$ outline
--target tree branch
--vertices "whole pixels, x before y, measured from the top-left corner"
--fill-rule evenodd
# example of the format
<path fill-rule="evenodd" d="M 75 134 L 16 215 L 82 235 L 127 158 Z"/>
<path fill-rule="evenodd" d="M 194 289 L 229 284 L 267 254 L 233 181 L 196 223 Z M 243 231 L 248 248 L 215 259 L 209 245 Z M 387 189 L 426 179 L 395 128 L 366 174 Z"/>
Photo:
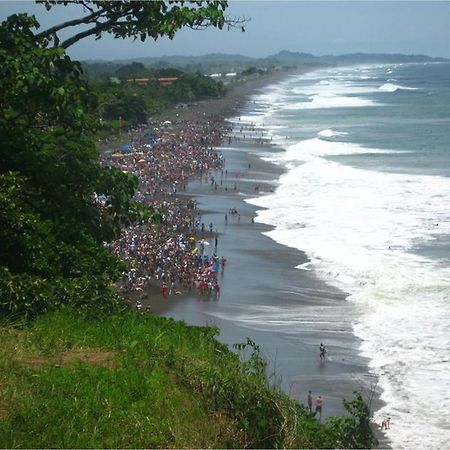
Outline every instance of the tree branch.
<path fill-rule="evenodd" d="M 75 35 L 63 42 L 61 45 L 62 48 L 66 49 L 75 43 L 84 38 L 105 30 L 106 30 L 110 27 L 118 26 L 119 27 L 124 26 L 128 26 L 134 24 L 139 24 L 139 20 L 130 21 L 126 21 L 110 20 L 110 21 L 99 23 L 94 27 L 88 30 L 86 30 Z M 226 19 L 226 23 L 229 29 L 234 28 L 239 28 L 245 31 L 244 27 L 241 25 L 248 22 L 250 20 L 245 18 L 240 18 Z M 194 30 L 200 31 L 205 29 L 211 26 L 211 24 L 207 23 L 206 24 L 184 25 Z"/>
<path fill-rule="evenodd" d="M 53 33 L 54 47 L 58 47 L 60 43 L 60 40 L 56 33 L 57 32 Z"/>
<path fill-rule="evenodd" d="M 52 27 L 36 35 L 36 39 L 40 39 L 49 37 L 50 35 L 54 34 L 62 29 L 73 26 L 90 23 L 94 20 L 98 18 L 99 16 L 105 12 L 105 9 L 101 9 L 87 16 L 69 21 L 60 24 Z"/>
<path fill-rule="evenodd" d="M 66 49 L 82 39 L 94 35 L 98 38 L 105 32 L 112 33 L 117 37 L 132 36 L 136 38 L 140 35 L 145 37 L 146 34 L 154 35 L 149 29 L 153 26 L 151 19 L 148 25 L 149 28 L 146 31 L 146 21 L 141 18 L 143 12 L 150 13 L 145 6 L 143 10 L 136 11 L 135 3 L 137 4 L 142 2 L 135 2 L 123 3 L 119 9 L 115 10 L 110 8 L 109 2 L 96 4 L 96 7 L 101 8 L 96 11 L 84 0 L 76 0 L 72 2 L 89 9 L 92 13 L 83 17 L 71 20 L 55 26 L 35 35 L 36 39 L 49 38 L 53 37 L 54 41 L 59 43 L 56 33 L 61 30 L 78 25 L 93 25 L 89 29 L 79 32 L 68 38 L 59 46 Z M 179 27 L 186 26 L 193 29 L 202 30 L 207 28 L 212 25 L 209 21 L 207 13 L 203 18 L 201 14 L 192 24 L 187 24 L 182 20 L 179 25 L 176 13 L 173 18 Z M 244 25 L 250 20 L 243 17 L 234 18 L 226 17 L 223 22 L 213 25 L 222 28 L 223 25 L 227 25 L 228 29 L 234 28 L 238 28 L 245 32 Z M 129 14 L 138 20 L 128 20 L 125 22 L 119 21 Z M 170 32 L 157 29 L 155 31 L 157 35 L 170 34 Z M 136 29 L 128 29 L 129 26 L 137 25 Z M 144 22 L 139 26 L 141 21 Z M 169 12 L 166 13 L 170 17 Z"/>
<path fill-rule="evenodd" d="M 107 21 L 109 22 L 99 23 L 94 27 L 79 33 L 64 41 L 60 46 L 65 49 L 66 49 L 75 43 L 84 38 L 95 34 L 98 32 L 108 28 L 117 24 L 117 22 L 113 21 Z"/>
<path fill-rule="evenodd" d="M 225 17 L 224 23 L 227 27 L 228 31 L 233 28 L 239 29 L 245 33 L 245 25 L 252 20 L 245 17 Z M 201 24 L 185 25 L 190 29 L 198 31 L 201 31 L 211 26 L 211 24 L 207 23 L 206 24 L 200 23 Z"/>
<path fill-rule="evenodd" d="M 90 13 L 94 13 L 94 10 L 87 4 L 89 3 L 85 1 L 81 1 L 82 6 L 90 11 L 92 12 Z"/>

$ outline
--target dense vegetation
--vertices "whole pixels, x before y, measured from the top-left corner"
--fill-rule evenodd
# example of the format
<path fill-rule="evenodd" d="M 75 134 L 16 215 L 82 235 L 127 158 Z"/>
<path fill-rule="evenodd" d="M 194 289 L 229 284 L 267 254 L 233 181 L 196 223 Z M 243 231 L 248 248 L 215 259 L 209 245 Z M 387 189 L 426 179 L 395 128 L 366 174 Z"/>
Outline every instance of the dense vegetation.
<path fill-rule="evenodd" d="M 222 97 L 225 93 L 225 85 L 220 81 L 216 81 L 206 76 L 199 74 L 189 74 L 177 69 L 170 68 L 157 70 L 150 70 L 138 62 L 120 67 L 111 77 L 91 77 L 90 84 L 99 101 L 99 114 L 104 121 L 114 121 L 123 120 L 123 126 L 129 124 L 133 125 L 145 122 L 149 115 L 154 115 L 178 103 L 183 103 L 201 100 L 208 98 L 215 98 Z M 171 84 L 163 85 L 160 78 L 177 78 Z M 111 127 L 114 122 L 106 125 Z"/>
<path fill-rule="evenodd" d="M 270 386 L 265 373 L 266 366 L 259 353 L 259 349 L 251 340 L 236 346 L 241 355 L 241 359 L 216 340 L 217 329 L 189 327 L 180 322 L 130 311 L 97 319 L 63 310 L 38 318 L 34 324 L 23 329 L 11 326 L 0 328 L 0 376 L 2 383 L 0 394 L 0 446 L 11 448 L 199 448 L 283 448 L 369 448 L 374 442 L 369 426 L 367 409 L 359 396 L 346 404 L 350 414 L 346 417 L 334 418 L 323 425 L 307 414 L 305 408 Z"/>
<path fill-rule="evenodd" d="M 111 287 L 125 267 L 104 245 L 119 235 L 121 229 L 135 220 L 150 220 L 153 212 L 132 199 L 138 181 L 131 175 L 117 169 L 101 167 L 94 137 L 101 128 L 99 118 L 102 113 L 109 118 L 121 117 L 133 123 L 145 121 L 152 101 L 157 104 L 205 94 L 210 86 L 200 77 L 194 79 L 180 74 L 180 84 L 169 87 L 156 100 L 151 95 L 158 90 L 154 83 L 145 88 L 121 86 L 117 87 L 89 86 L 79 63 L 71 61 L 60 46 L 48 46 L 49 38 L 43 33 L 34 35 L 39 23 L 32 17 L 20 15 L 10 17 L 0 25 L 0 141 L 0 294 L 0 314 L 24 314 L 31 318 L 65 304 L 116 310 L 118 297 Z M 206 20 L 210 14 L 218 24 L 219 1 L 215 7 L 199 14 Z M 103 9 L 111 8 L 110 13 L 127 6 L 114 2 L 98 2 Z M 152 8 L 147 2 L 133 2 L 132 8 Z M 98 195 L 104 196 L 105 202 L 98 202 Z M 177 16 L 180 23 L 185 23 L 186 18 Z M 190 86 L 182 96 L 186 82 Z"/>
<path fill-rule="evenodd" d="M 307 416 L 303 407 L 269 386 L 258 347 L 250 341 L 236 349 L 251 352 L 244 362 L 215 340 L 216 329 L 190 328 L 178 322 L 124 310 L 113 287 L 125 266 L 104 245 L 118 236 L 122 228 L 135 221 L 152 220 L 153 212 L 132 200 L 137 179 L 117 169 L 101 167 L 94 138 L 100 127 L 99 114 L 118 114 L 111 105 L 116 94 L 116 109 L 129 107 L 146 112 L 150 96 L 131 87 L 113 94 L 100 86 L 90 88 L 80 65 L 67 56 L 64 49 L 84 36 L 110 32 L 116 37 L 172 36 L 180 27 L 207 24 L 223 27 L 225 1 L 196 2 L 187 6 L 180 2 L 78 2 L 90 11 L 84 18 L 70 23 L 92 25 L 91 30 L 73 35 L 60 44 L 57 34 L 64 24 L 36 34 L 37 20 L 26 15 L 12 16 L 0 25 L 0 246 L 0 356 L 0 447 L 9 447 L 255 447 L 370 447 L 374 442 L 369 426 L 367 409 L 359 396 L 346 404 L 350 414 L 321 425 Z M 214 85 L 180 74 L 181 84 L 161 95 L 171 101 L 204 94 Z M 45 2 L 48 8 L 59 2 Z M 104 90 L 105 97 L 94 94 Z"/>
<path fill-rule="evenodd" d="M 2 106 L 0 110 L 0 242 L 0 313 L 34 316 L 63 304 L 73 303 L 79 306 L 113 307 L 117 300 L 111 285 L 123 271 L 123 264 L 105 248 L 104 243 L 118 236 L 121 228 L 132 221 L 150 216 L 150 212 L 132 199 L 137 179 L 117 169 L 101 167 L 98 161 L 98 151 L 92 136 L 99 124 L 90 112 L 95 106 L 95 99 L 84 79 L 79 65 L 68 58 L 60 48 L 44 48 L 34 39 L 32 28 L 36 26 L 35 18 L 21 16 L 10 18 L 0 26 L 0 102 Z M 106 204 L 100 205 L 96 199 L 96 194 L 106 194 Z"/>

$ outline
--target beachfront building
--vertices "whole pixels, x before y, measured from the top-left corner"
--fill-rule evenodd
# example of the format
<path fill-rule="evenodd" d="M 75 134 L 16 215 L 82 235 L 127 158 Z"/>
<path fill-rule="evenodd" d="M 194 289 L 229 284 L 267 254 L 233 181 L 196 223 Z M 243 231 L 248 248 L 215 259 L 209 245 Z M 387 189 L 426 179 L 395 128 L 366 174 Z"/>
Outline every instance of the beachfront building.
<path fill-rule="evenodd" d="M 174 84 L 178 79 L 178 77 L 162 77 L 158 78 L 158 81 L 161 86 L 168 86 Z"/>
<path fill-rule="evenodd" d="M 147 85 L 149 81 L 149 78 L 131 78 L 126 80 L 128 84 L 143 85 Z"/>

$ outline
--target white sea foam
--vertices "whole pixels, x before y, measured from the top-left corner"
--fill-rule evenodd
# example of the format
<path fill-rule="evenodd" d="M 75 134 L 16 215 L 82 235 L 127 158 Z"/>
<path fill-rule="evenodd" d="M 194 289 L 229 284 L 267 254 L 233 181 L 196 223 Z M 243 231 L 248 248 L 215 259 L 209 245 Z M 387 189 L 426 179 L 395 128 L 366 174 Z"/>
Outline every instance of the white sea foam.
<path fill-rule="evenodd" d="M 340 132 L 330 129 L 327 129 L 320 131 L 318 134 L 319 137 L 330 138 L 344 136 L 348 135 L 348 133 L 346 132 Z"/>
<path fill-rule="evenodd" d="M 317 330 L 318 323 L 325 329 L 330 326 L 340 329 L 344 333 L 349 332 L 348 325 L 345 321 L 336 316 L 336 307 L 322 307 L 315 305 L 310 306 L 286 305 L 281 304 L 276 306 L 260 305 L 247 305 L 229 304 L 233 309 L 232 315 L 227 311 L 222 311 L 218 310 L 208 313 L 212 316 L 224 320 L 231 320 L 238 323 L 242 326 L 260 331 L 281 332 L 284 334 L 291 334 L 296 335 L 296 329 L 302 329 L 303 331 L 312 330 Z M 320 321 L 316 318 L 320 314 Z"/>
<path fill-rule="evenodd" d="M 448 338 L 450 327 L 450 268 L 428 258 L 412 253 L 412 247 L 450 233 L 450 212 L 448 208 L 450 193 L 450 178 L 387 173 L 359 169 L 329 160 L 327 156 L 373 153 L 400 153 L 398 151 L 364 147 L 355 143 L 335 142 L 345 134 L 330 127 L 317 132 L 316 136 L 286 147 L 285 153 L 275 153 L 265 158 L 288 168 L 274 193 L 247 201 L 265 209 L 258 212 L 257 220 L 276 227 L 267 234 L 279 243 L 300 249 L 308 254 L 310 261 L 298 267 L 302 270 L 312 270 L 323 279 L 349 293 L 349 301 L 363 311 L 354 327 L 355 333 L 362 338 L 361 353 L 370 360 L 370 369 L 380 377 L 380 385 L 383 390 L 382 399 L 387 404 L 376 416 L 378 423 L 385 414 L 392 417 L 390 438 L 394 448 L 446 448 L 450 441 L 450 420 L 447 413 L 450 409 L 450 342 Z M 416 90 L 396 83 L 394 78 L 383 84 L 356 86 L 350 81 L 358 75 L 344 70 L 338 75 L 320 71 L 303 78 L 303 84 L 292 89 L 290 98 L 279 96 L 277 107 L 283 110 L 324 108 L 347 104 L 348 97 L 362 106 L 373 106 L 373 100 L 352 95 L 364 94 L 355 91 L 358 87 L 367 92 L 390 92 Z M 285 310 L 282 320 L 292 320 L 292 328 L 309 326 L 297 318 L 294 311 Z M 266 317 L 246 317 L 241 320 L 264 325 Z M 396 65 L 376 67 L 394 74 Z M 301 96 L 309 97 L 309 102 L 300 102 Z M 373 67 L 361 71 L 372 75 Z M 306 79 L 310 80 L 309 86 L 304 85 Z"/>
<path fill-rule="evenodd" d="M 337 108 L 360 107 L 372 106 L 378 104 L 371 100 L 358 97 L 325 95 L 316 95 L 309 97 L 309 101 L 300 102 L 284 105 L 285 109 L 291 110 L 304 109 L 316 109 Z"/>
<path fill-rule="evenodd" d="M 406 151 L 386 149 L 370 148 L 364 147 L 354 143 L 344 142 L 337 142 L 316 138 L 311 138 L 289 146 L 283 154 L 275 153 L 274 158 L 282 161 L 290 167 L 297 163 L 302 162 L 317 160 L 317 157 L 326 156 L 356 155 L 357 154 L 399 154 L 408 153 Z"/>
<path fill-rule="evenodd" d="M 417 88 L 409 87 L 402 86 L 391 83 L 386 83 L 381 86 L 380 86 L 379 90 L 383 92 L 395 92 L 400 90 L 409 91 L 414 91 L 418 90 Z"/>
<path fill-rule="evenodd" d="M 344 150 L 344 146 L 313 139 L 298 144 L 289 149 L 281 159 L 291 168 L 280 180 L 280 185 L 274 194 L 251 200 L 249 202 L 269 209 L 259 211 L 257 220 L 277 227 L 267 234 L 278 242 L 306 251 L 317 274 L 327 281 L 351 294 L 349 299 L 364 306 L 364 314 L 354 328 L 357 335 L 363 338 L 362 352 L 371 359 L 370 367 L 380 376 L 383 389 L 382 399 L 388 404 L 378 415 L 390 414 L 397 432 L 392 437 L 396 448 L 410 448 L 418 445 L 417 430 L 427 423 L 426 441 L 429 448 L 442 448 L 450 438 L 450 421 L 440 413 L 450 408 L 450 380 L 447 375 L 450 370 L 448 332 L 450 312 L 450 270 L 439 268 L 431 260 L 409 253 L 408 249 L 415 243 L 433 238 L 436 233 L 450 233 L 450 218 L 446 204 L 450 193 L 450 180 L 441 177 L 386 174 L 357 169 L 320 158 Z M 347 146 L 347 151 L 362 151 L 359 146 Z M 302 227 L 292 227 L 300 221 L 306 225 Z M 438 383 L 439 390 L 430 389 Z M 436 410 L 433 406 L 438 404 L 441 408 Z"/>
<path fill-rule="evenodd" d="M 338 79 L 332 78 L 326 78 L 314 83 L 295 87 L 291 91 L 291 95 L 284 97 L 279 106 L 285 109 L 314 109 L 325 108 L 348 107 L 361 107 L 375 105 L 375 100 L 365 97 L 364 95 L 378 92 L 378 87 L 372 82 L 356 82 L 347 76 L 343 76 Z M 281 100 L 280 96 L 277 100 Z"/>
<path fill-rule="evenodd" d="M 377 92 L 378 88 L 375 84 L 360 83 L 356 83 L 353 81 L 341 81 L 339 82 L 327 82 L 327 84 L 315 84 L 311 86 L 303 86 L 292 90 L 293 94 L 308 96 L 315 95 L 320 95 L 326 97 L 330 96 L 335 97 L 342 95 L 366 94 L 370 93 Z"/>

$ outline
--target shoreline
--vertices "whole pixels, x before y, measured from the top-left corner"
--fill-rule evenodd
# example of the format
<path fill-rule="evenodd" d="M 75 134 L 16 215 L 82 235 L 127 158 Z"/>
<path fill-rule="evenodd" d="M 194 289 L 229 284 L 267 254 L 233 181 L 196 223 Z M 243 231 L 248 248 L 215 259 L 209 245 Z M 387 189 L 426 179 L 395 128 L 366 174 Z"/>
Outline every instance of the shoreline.
<path fill-rule="evenodd" d="M 219 254 L 224 253 L 228 260 L 223 279 L 222 295 L 218 303 L 228 301 L 231 297 L 240 295 L 230 285 L 240 284 L 244 290 L 249 283 L 239 274 L 229 273 L 233 264 L 246 265 L 241 255 L 237 255 L 231 244 L 237 233 L 246 235 L 246 239 L 260 242 L 261 250 L 242 241 L 240 250 L 249 254 L 254 260 L 269 260 L 274 267 L 270 268 L 272 279 L 282 285 L 287 279 L 296 284 L 296 292 L 279 289 L 275 297 L 283 295 L 285 304 L 296 304 L 299 297 L 304 301 L 303 308 L 334 309 L 352 309 L 346 301 L 347 294 L 330 287 L 310 274 L 294 268 L 308 260 L 307 256 L 301 251 L 278 244 L 263 234 L 274 228 L 260 223 L 250 223 L 258 208 L 243 201 L 256 196 L 250 185 L 257 179 L 259 185 L 267 184 L 260 189 L 259 196 L 271 185 L 275 188 L 277 178 L 286 171 L 282 168 L 261 160 L 259 153 L 266 150 L 277 151 L 273 146 L 258 147 L 254 144 L 240 143 L 229 148 L 225 142 L 217 151 L 223 152 L 229 172 L 235 170 L 235 175 L 228 180 L 238 183 L 238 192 L 208 192 L 208 186 L 195 181 L 190 183 L 186 194 L 196 199 L 205 217 L 205 221 L 223 221 L 223 215 L 230 203 L 237 203 L 242 214 L 240 224 L 232 223 L 222 224 Z M 339 331 L 339 339 L 333 339 L 332 332 L 324 330 L 308 337 L 299 352 L 300 359 L 308 361 L 300 367 L 311 366 L 297 377 L 288 367 L 292 362 L 292 358 L 283 356 L 281 375 L 284 379 L 281 383 L 284 390 L 304 404 L 306 400 L 306 380 L 313 380 L 309 384 L 315 386 L 314 392 L 325 394 L 324 416 L 342 414 L 344 410 L 340 403 L 344 396 L 348 398 L 353 390 L 361 390 L 371 382 L 366 360 L 358 355 L 359 341 L 352 332 L 351 319 L 347 319 L 346 328 Z M 276 370 L 279 347 L 268 343 L 270 331 L 259 331 L 244 323 L 242 315 L 237 319 L 241 324 L 231 324 L 232 320 L 208 305 L 209 301 L 201 301 L 188 293 L 181 298 L 169 299 L 165 301 L 151 301 L 154 313 L 172 317 L 197 325 L 213 324 L 219 326 L 221 333 L 220 338 L 227 344 L 236 343 L 238 336 L 243 337 L 252 334 L 265 351 L 271 352 L 272 367 Z M 317 367 L 318 351 L 314 350 L 321 340 L 328 342 L 340 341 L 342 345 L 331 346 L 333 354 L 341 352 L 341 360 L 333 363 L 333 369 L 325 373 L 323 367 Z M 241 102 L 246 105 L 240 113 L 245 114 L 249 97 L 258 89 L 285 78 L 290 74 L 286 74 L 277 80 L 266 82 L 250 90 Z M 377 433 L 381 445 L 385 447 L 387 443 L 383 435 Z M 381 406 L 379 400 L 374 400 L 375 410 Z M 335 389 L 338 378 L 342 385 L 341 389 Z M 251 171 L 244 170 L 251 163 Z M 320 295 L 314 294 L 313 291 L 320 291 Z M 289 345 L 296 346 L 290 339 Z M 292 354 L 292 349 L 286 353 Z M 284 360 L 290 360 L 287 365 Z"/>
<path fill-rule="evenodd" d="M 216 325 L 220 331 L 219 340 L 231 346 L 250 337 L 260 346 L 269 364 L 272 381 L 293 398 L 305 404 L 308 390 L 312 390 L 313 396 L 324 395 L 324 416 L 345 414 L 341 399 L 351 397 L 354 390 L 364 391 L 373 381 L 368 370 L 367 361 L 358 354 L 359 340 L 352 332 L 352 306 L 345 300 L 348 295 L 322 282 L 311 272 L 302 271 L 295 268 L 309 260 L 304 252 L 277 243 L 264 234 L 274 227 L 252 222 L 259 208 L 250 204 L 244 200 L 267 193 L 276 188 L 278 178 L 287 170 L 261 159 L 261 153 L 282 150 L 263 140 L 231 142 L 224 138 L 221 146 L 214 146 L 215 151 L 223 153 L 226 162 L 224 170 L 210 170 L 190 177 L 186 188 L 172 196 L 166 194 L 168 199 L 195 200 L 205 225 L 212 222 L 219 233 L 218 257 L 225 256 L 228 261 L 225 269 L 218 276 L 221 287 L 220 299 L 207 297 L 195 291 L 180 290 L 177 294 L 163 298 L 156 284 L 145 290 L 142 304 L 156 314 L 184 321 L 191 325 Z M 170 117 L 175 128 L 191 123 L 200 124 L 209 120 L 225 121 L 231 117 L 252 112 L 249 97 L 260 89 L 285 79 L 296 71 L 279 73 L 240 86 L 228 97 L 197 102 L 191 110 L 183 110 Z M 318 356 L 318 347 L 322 340 L 330 351 L 330 362 L 321 365 Z M 386 438 L 374 429 L 381 447 L 387 447 Z M 221 183 L 216 191 L 209 182 L 211 174 Z M 226 222 L 224 217 L 233 207 L 239 211 L 239 218 L 229 215 Z M 206 247 L 212 255 L 213 244 Z M 138 296 L 129 295 L 137 303 Z M 372 403 L 377 410 L 379 401 Z"/>
<path fill-rule="evenodd" d="M 305 404 L 308 389 L 325 397 L 324 417 L 345 413 L 340 400 L 344 397 L 349 397 L 359 386 L 358 382 L 352 382 L 352 376 L 362 378 L 368 370 L 365 361 L 355 356 L 359 342 L 352 333 L 351 324 L 340 323 L 338 331 L 328 330 L 326 326 L 318 330 L 306 325 L 316 316 L 328 319 L 336 314 L 336 309 L 349 308 L 345 301 L 346 295 L 320 281 L 309 273 L 303 273 L 295 267 L 307 262 L 308 258 L 303 252 L 277 243 L 263 233 L 272 230 L 271 226 L 251 222 L 258 208 L 243 201 L 252 195 L 253 182 L 240 176 L 237 192 L 208 192 L 210 186 L 196 182 L 190 184 L 187 193 L 197 200 L 205 222 L 221 223 L 222 234 L 219 241 L 218 254 L 227 258 L 227 265 L 220 280 L 222 292 L 219 301 L 207 300 L 196 294 L 187 293 L 181 297 L 155 300 L 151 301 L 152 311 L 157 314 L 182 320 L 192 325 L 215 325 L 220 329 L 220 339 L 230 346 L 249 337 L 260 345 L 277 376 L 282 377 L 281 388 Z M 236 152 L 235 156 L 226 151 L 227 167 L 245 166 L 250 163 L 256 170 L 260 185 L 264 175 L 267 184 L 274 183 L 282 171 L 263 161 L 257 167 L 259 156 Z M 292 324 L 292 329 L 302 323 L 307 326 L 296 333 L 286 333 L 283 324 L 279 327 L 267 326 L 264 321 L 289 322 L 290 310 L 296 315 L 305 315 Z M 320 364 L 318 348 L 321 341 L 336 344 L 327 346 L 332 353 L 341 355 L 341 360 L 328 364 Z M 228 225 L 224 221 L 224 213 L 235 206 L 241 216 L 240 221 L 228 219 Z M 233 176 L 229 179 L 233 183 L 238 179 Z M 335 385 L 338 378 L 341 386 Z M 282 312 L 281 316 L 277 313 L 279 308 Z M 261 309 L 269 313 L 261 314 Z"/>

